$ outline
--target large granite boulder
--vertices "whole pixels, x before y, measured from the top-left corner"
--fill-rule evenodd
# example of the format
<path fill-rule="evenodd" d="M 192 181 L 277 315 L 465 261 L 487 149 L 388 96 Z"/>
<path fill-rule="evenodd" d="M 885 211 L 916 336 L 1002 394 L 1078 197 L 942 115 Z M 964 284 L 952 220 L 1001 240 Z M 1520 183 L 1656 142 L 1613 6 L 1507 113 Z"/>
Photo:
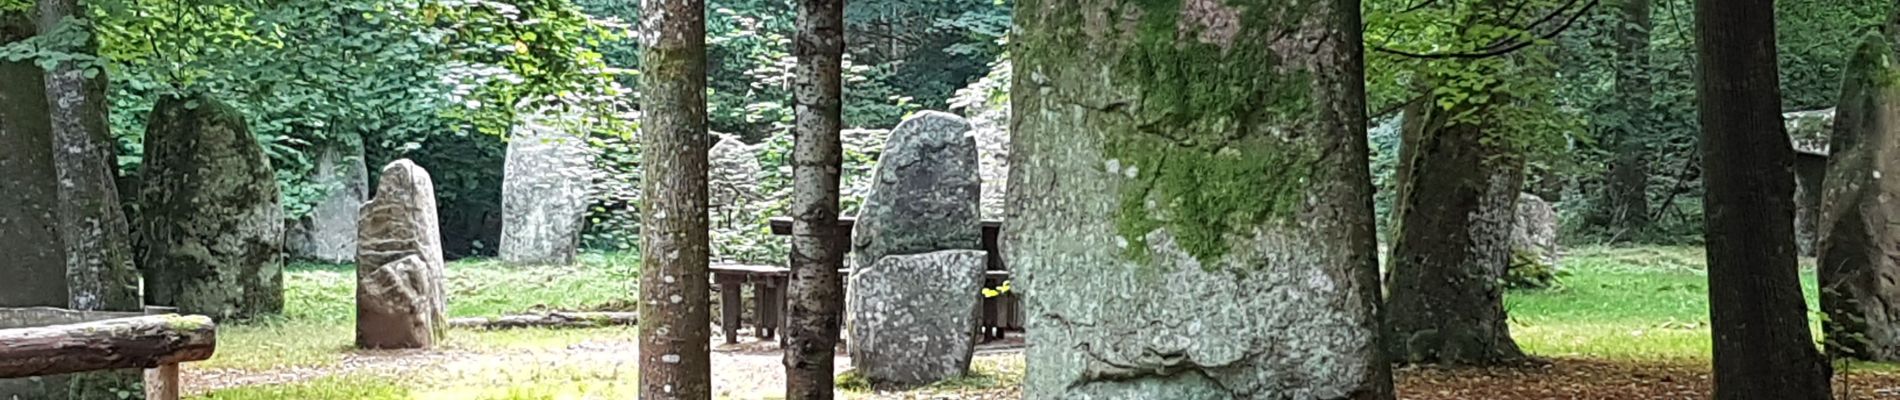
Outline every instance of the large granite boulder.
<path fill-rule="evenodd" d="M 426 170 L 405 159 L 393 162 L 382 169 L 375 199 L 363 205 L 359 224 L 357 266 L 357 330 L 356 345 L 360 348 L 426 348 L 433 345 L 446 329 L 442 250 L 432 181 Z"/>
<path fill-rule="evenodd" d="M 867 266 L 887 256 L 925 253 L 943 250 L 981 249 L 980 206 L 981 191 L 975 140 L 969 134 L 972 126 L 960 117 L 942 112 L 925 111 L 901 123 L 891 134 L 877 165 L 871 190 L 858 212 L 853 233 L 851 254 L 855 266 Z"/>
<path fill-rule="evenodd" d="M 887 256 L 868 266 L 862 266 L 852 273 L 847 309 L 849 314 L 848 343 L 853 368 L 873 385 L 899 387 L 919 386 L 962 375 L 968 370 L 976 342 L 975 332 L 987 253 L 979 250 L 950 250 L 920 254 Z"/>
<path fill-rule="evenodd" d="M 737 136 L 715 133 L 719 140 L 709 149 L 709 211 L 710 235 L 714 260 L 722 262 L 746 262 L 776 259 L 769 250 L 775 243 L 782 242 L 783 238 L 771 236 L 764 225 L 762 215 L 766 201 L 760 192 L 759 183 L 764 176 L 756 156 L 754 146 L 741 142 Z"/>
<path fill-rule="evenodd" d="M 296 258 L 339 264 L 352 262 L 356 256 L 357 213 L 369 196 L 368 177 L 361 140 L 352 133 L 336 142 L 319 146 L 309 182 L 322 192 L 309 213 L 289 228 L 288 248 Z"/>
<path fill-rule="evenodd" d="M 573 127 L 572 121 L 537 115 L 525 120 L 510 139 L 504 168 L 502 220 L 499 255 L 504 262 L 527 265 L 566 265 L 575 261 L 590 197 L 589 185 L 592 179 L 592 155 L 585 141 Z"/>
<path fill-rule="evenodd" d="M 219 319 L 278 313 L 283 309 L 282 253 L 284 233 L 281 199 L 274 171 L 256 138 L 248 130 L 241 113 L 208 96 L 161 97 L 152 112 L 145 138 L 139 211 L 135 231 L 139 265 L 144 277 L 147 304 L 177 307 L 182 313 L 207 315 Z"/>
<path fill-rule="evenodd" d="M 1831 109 L 1792 112 L 1784 114 L 1786 129 L 1796 153 L 1795 174 L 1796 181 L 1795 200 L 1796 209 L 1795 230 L 1797 247 L 1801 255 L 1814 255 L 1819 237 L 1820 205 L 1822 200 L 1833 131 L 1836 111 Z"/>

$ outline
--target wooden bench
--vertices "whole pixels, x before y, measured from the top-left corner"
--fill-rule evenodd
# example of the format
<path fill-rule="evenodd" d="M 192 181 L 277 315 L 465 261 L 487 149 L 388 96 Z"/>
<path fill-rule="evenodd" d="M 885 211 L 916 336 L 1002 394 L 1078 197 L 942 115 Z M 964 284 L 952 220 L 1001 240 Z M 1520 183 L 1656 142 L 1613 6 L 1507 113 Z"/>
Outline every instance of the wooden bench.
<path fill-rule="evenodd" d="M 979 329 L 986 337 L 991 339 L 1002 338 L 1006 332 L 1022 331 L 1024 321 L 1020 297 L 1014 291 L 983 299 Z M 1011 275 L 1003 259 L 999 244 L 1001 221 L 993 220 L 982 221 L 982 248 L 988 252 L 985 283 L 985 288 L 994 288 L 1011 279 Z M 769 220 L 770 230 L 775 235 L 790 236 L 793 220 L 788 217 L 777 217 Z M 847 232 L 846 243 L 850 241 L 849 232 L 854 228 L 855 218 L 849 217 L 839 217 L 839 225 Z M 783 283 L 778 286 L 779 306 L 783 306 Z"/>
<path fill-rule="evenodd" d="M 755 310 L 752 322 L 755 334 L 762 340 L 774 339 L 779 328 L 783 326 L 783 310 L 785 306 L 785 287 L 789 277 L 789 269 L 770 265 L 713 264 L 710 268 L 714 283 L 719 287 L 721 299 L 721 327 L 728 344 L 738 344 L 738 330 L 742 322 L 743 302 L 741 295 L 744 285 L 753 285 Z"/>
<path fill-rule="evenodd" d="M 73 373 L 125 369 L 146 369 L 146 399 L 151 400 L 179 400 L 179 363 L 208 360 L 216 351 L 216 325 L 205 316 L 153 315 L 171 311 L 163 308 L 148 308 L 147 312 L 78 311 L 46 307 L 0 309 L 0 355 L 0 379 L 25 378 Z"/>

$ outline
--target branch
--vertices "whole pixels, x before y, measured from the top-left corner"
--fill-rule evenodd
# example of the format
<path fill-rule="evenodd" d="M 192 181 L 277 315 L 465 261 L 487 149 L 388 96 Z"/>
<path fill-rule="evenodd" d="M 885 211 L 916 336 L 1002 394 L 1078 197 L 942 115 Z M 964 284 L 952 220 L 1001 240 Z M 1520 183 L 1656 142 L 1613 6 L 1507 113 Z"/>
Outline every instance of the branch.
<path fill-rule="evenodd" d="M 1484 49 L 1466 52 L 1434 53 L 1423 53 L 1394 49 L 1382 46 L 1372 47 L 1375 51 L 1412 58 L 1425 59 L 1479 59 L 1505 55 L 1532 45 L 1538 40 L 1544 40 L 1552 38 L 1564 32 L 1583 16 L 1588 14 L 1593 8 L 1599 4 L 1601 0 L 1593 0 L 1568 18 L 1556 29 L 1537 36 L 1533 39 L 1504 43 L 1496 43 Z M 1531 25 L 1527 30 L 1532 29 L 1537 25 L 1552 19 L 1563 12 L 1561 8 L 1556 12 L 1547 15 Z"/>

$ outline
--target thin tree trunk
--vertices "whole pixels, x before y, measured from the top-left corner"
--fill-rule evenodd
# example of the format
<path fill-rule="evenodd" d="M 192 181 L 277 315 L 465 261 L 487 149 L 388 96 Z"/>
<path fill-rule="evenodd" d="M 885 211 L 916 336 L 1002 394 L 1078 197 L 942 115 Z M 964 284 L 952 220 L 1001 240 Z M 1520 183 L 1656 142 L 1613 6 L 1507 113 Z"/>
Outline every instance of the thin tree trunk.
<path fill-rule="evenodd" d="M 1510 336 L 1503 300 L 1503 280 L 1513 253 L 1511 234 L 1515 219 L 1516 204 L 1524 177 L 1523 158 L 1510 139 L 1486 128 L 1501 125 L 1488 119 L 1448 122 L 1449 116 L 1469 112 L 1483 115 L 1488 107 L 1447 111 L 1434 106 L 1423 114 L 1422 129 L 1404 131 L 1406 147 L 1400 151 L 1407 173 L 1401 177 L 1401 192 L 1394 210 L 1399 222 L 1390 256 L 1386 324 L 1391 339 L 1384 344 L 1394 359 L 1406 363 L 1465 365 L 1490 365 L 1520 362 L 1525 356 Z"/>
<path fill-rule="evenodd" d="M 640 281 L 640 329 L 641 399 L 707 399 L 711 397 L 709 290 L 708 150 L 711 144 L 706 125 L 706 68 L 703 0 L 641 0 L 643 13 L 639 35 L 642 40 L 642 83 L 643 205 L 643 266 Z"/>
<path fill-rule="evenodd" d="M 1162 2 L 1139 0 L 1022 0 L 1014 13 L 1011 165 L 1002 248 L 1027 302 L 1029 371 L 1023 386 L 1027 399 L 1392 399 L 1389 367 L 1379 348 L 1379 292 L 1366 135 L 1360 9 L 1357 1 L 1197 0 Z"/>
<path fill-rule="evenodd" d="M 59 182 L 57 211 L 60 235 L 66 254 L 70 308 L 82 310 L 138 310 L 141 304 L 138 276 L 133 264 L 128 228 L 114 177 L 116 169 L 107 122 L 104 77 L 88 78 L 87 73 L 103 74 L 102 66 L 89 66 L 66 60 L 48 71 L 45 80 L 53 135 L 54 159 Z M 63 30 L 84 30 L 84 40 L 73 51 L 94 53 L 96 46 L 90 24 L 84 24 L 85 12 L 77 0 L 40 0 L 37 4 L 39 31 L 43 35 Z"/>
<path fill-rule="evenodd" d="M 1782 124 L 1778 84 L 1773 0 L 1697 0 L 1695 13 L 1699 72 L 1698 89 L 1705 196 L 1704 205 L 1714 358 L 1714 398 L 1720 400 L 1765 399 L 1829 399 L 1830 369 L 1813 342 L 1798 278 L 1793 230 L 1793 152 Z"/>
<path fill-rule="evenodd" d="M 1623 0 L 1615 30 L 1617 49 L 1614 71 L 1617 93 L 1613 112 L 1624 118 L 1609 127 L 1611 148 L 1616 152 L 1608 170 L 1607 208 L 1601 222 L 1609 224 L 1613 232 L 1625 233 L 1645 231 L 1650 223 L 1648 192 L 1653 158 L 1646 134 L 1655 128 L 1651 95 L 1649 53 L 1651 0 Z"/>
<path fill-rule="evenodd" d="M 841 125 L 841 80 L 843 44 L 843 0 L 799 0 L 798 34 L 794 50 L 798 62 L 796 72 L 796 142 L 793 155 L 794 179 L 792 254 L 788 301 L 787 342 L 783 361 L 787 371 L 787 398 L 796 400 L 833 399 L 833 372 L 843 308 L 843 284 L 839 272 L 845 251 L 845 233 L 838 225 L 842 162 Z"/>

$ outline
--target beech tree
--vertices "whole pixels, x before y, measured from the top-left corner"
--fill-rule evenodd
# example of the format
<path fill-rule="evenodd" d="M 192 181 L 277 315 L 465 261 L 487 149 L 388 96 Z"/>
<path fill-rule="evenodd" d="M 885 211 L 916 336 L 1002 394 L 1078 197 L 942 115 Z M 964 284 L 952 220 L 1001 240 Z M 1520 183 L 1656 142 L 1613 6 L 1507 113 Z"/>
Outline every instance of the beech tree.
<path fill-rule="evenodd" d="M 708 179 L 710 137 L 707 128 L 704 0 L 642 0 L 639 33 L 642 46 L 641 104 L 643 111 L 640 139 L 643 147 L 642 267 L 639 288 L 640 392 L 643 399 L 707 399 L 711 398 Z"/>
<path fill-rule="evenodd" d="M 1698 88 L 1703 177 L 1706 186 L 1704 205 L 1713 355 L 1714 399 L 1828 399 L 1831 369 L 1814 346 L 1798 277 L 1793 229 L 1793 150 L 1783 127 L 1776 55 L 1774 0 L 1697 0 L 1695 24 L 1699 71 Z"/>
<path fill-rule="evenodd" d="M 793 51 L 798 61 L 795 71 L 795 147 L 792 157 L 794 180 L 792 212 L 794 216 L 785 349 L 784 362 L 787 372 L 787 399 L 833 399 L 833 371 L 843 309 L 843 283 L 840 274 L 846 249 L 845 232 L 838 224 L 843 151 L 840 134 L 842 124 L 841 95 L 843 40 L 843 0 L 799 0 L 798 5 L 798 32 Z"/>

